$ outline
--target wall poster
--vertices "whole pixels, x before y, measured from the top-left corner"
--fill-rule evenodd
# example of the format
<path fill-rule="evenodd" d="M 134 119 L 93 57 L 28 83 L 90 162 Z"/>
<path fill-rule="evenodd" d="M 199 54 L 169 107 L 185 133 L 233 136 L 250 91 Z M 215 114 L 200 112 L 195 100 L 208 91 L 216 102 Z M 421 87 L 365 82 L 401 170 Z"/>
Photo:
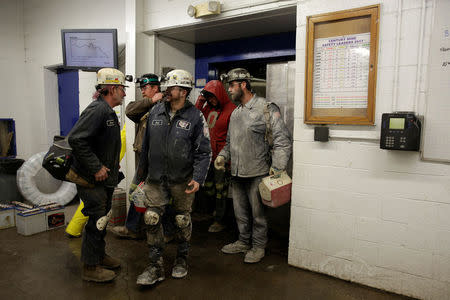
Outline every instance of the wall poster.
<path fill-rule="evenodd" d="M 376 62 L 378 22 L 378 5 L 364 8 L 315 16 L 308 17 L 307 59 L 306 66 L 306 82 L 305 123 L 316 124 L 361 124 L 368 125 L 374 123 L 374 115 L 376 72 Z"/>

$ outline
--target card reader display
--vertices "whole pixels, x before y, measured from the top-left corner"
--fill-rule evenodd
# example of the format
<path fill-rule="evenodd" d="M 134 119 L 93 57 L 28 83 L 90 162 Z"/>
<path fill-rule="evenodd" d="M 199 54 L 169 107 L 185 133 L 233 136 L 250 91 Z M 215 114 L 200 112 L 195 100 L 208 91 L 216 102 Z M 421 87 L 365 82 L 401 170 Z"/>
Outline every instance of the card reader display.
<path fill-rule="evenodd" d="M 380 148 L 384 149 L 395 150 L 418 151 L 420 147 L 421 121 L 420 121 L 413 112 L 396 112 L 394 113 L 385 113 L 382 115 L 382 119 L 380 143 Z"/>

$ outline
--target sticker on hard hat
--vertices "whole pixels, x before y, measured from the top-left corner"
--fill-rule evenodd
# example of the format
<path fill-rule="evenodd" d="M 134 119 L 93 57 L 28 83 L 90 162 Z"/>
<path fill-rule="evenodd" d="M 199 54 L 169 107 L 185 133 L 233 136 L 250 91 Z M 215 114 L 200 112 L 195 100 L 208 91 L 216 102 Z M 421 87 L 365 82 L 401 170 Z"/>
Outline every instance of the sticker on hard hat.
<path fill-rule="evenodd" d="M 105 82 L 108 83 L 120 83 L 120 82 L 117 78 L 115 79 L 105 79 Z"/>
<path fill-rule="evenodd" d="M 187 121 L 183 120 L 179 120 L 176 125 L 176 127 L 184 130 L 189 130 L 190 128 L 191 123 Z"/>

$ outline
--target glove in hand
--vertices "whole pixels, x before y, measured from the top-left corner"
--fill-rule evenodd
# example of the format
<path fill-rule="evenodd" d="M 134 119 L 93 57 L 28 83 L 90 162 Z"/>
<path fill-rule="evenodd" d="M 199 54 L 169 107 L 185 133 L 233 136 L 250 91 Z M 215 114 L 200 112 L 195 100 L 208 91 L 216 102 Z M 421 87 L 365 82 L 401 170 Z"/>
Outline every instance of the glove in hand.
<path fill-rule="evenodd" d="M 218 155 L 214 162 L 214 166 L 217 170 L 221 170 L 224 171 L 225 169 L 225 159 L 224 157 L 219 155 L 219 157 Z"/>
<path fill-rule="evenodd" d="M 137 186 L 137 185 L 132 183 L 130 186 L 129 191 L 129 192 L 130 197 L 132 193 L 136 190 Z"/>

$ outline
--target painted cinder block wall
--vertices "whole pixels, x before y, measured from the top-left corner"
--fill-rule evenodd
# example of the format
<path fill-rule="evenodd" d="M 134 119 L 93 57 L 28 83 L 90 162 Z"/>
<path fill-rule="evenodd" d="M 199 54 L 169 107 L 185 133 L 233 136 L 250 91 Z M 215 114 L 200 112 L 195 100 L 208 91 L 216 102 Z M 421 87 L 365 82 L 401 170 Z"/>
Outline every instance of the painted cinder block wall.
<path fill-rule="evenodd" d="M 418 153 L 387 151 L 379 149 L 379 139 L 381 113 L 396 110 L 413 110 L 416 96 L 416 76 L 420 81 L 415 111 L 423 116 L 426 106 L 428 49 L 430 38 L 434 1 L 403 0 L 369 1 L 343 1 L 303 0 L 297 2 L 296 74 L 295 107 L 293 194 L 289 251 L 289 264 L 398 293 L 428 299 L 448 299 L 450 294 L 450 170 L 449 164 L 421 161 Z M 332 139 L 327 143 L 313 143 L 313 126 L 308 126 L 303 123 L 306 16 L 372 5 L 381 3 L 375 126 L 330 126 Z M 145 1 L 145 30 L 189 25 L 202 21 L 187 17 L 185 10 L 189 4 L 195 5 L 196 1 Z M 222 1 L 225 14 L 216 18 L 226 18 L 288 5 L 290 1 Z M 419 38 L 423 26 L 424 33 L 422 44 L 422 72 L 417 74 L 419 47 Z M 400 36 L 397 40 L 397 23 L 400 19 Z M 394 77 L 398 66 L 398 81 L 394 87 Z M 398 61 L 394 60 L 397 46 L 399 51 Z M 422 28 L 420 23 L 423 10 L 424 16 Z"/>
<path fill-rule="evenodd" d="M 430 38 L 434 1 L 404 0 L 369 1 L 346 1 L 300 0 L 294 1 L 297 8 L 296 71 L 294 149 L 294 167 L 289 256 L 288 260 L 291 265 L 323 273 L 390 291 L 427 299 L 448 299 L 450 294 L 450 171 L 449 164 L 421 161 L 418 153 L 387 151 L 379 149 L 379 139 L 381 113 L 396 110 L 414 110 L 423 116 L 426 106 L 428 49 Z M 372 5 L 381 3 L 375 126 L 330 126 L 332 139 L 327 143 L 313 143 L 313 126 L 308 126 L 303 123 L 306 16 Z M 167 1 L 144 1 L 144 31 L 195 24 L 203 21 L 187 17 L 186 10 L 188 5 L 203 2 L 185 0 Z M 232 17 L 291 5 L 293 1 L 231 1 L 223 0 L 222 7 L 225 12 L 216 19 Z M 423 27 L 424 33 L 422 44 L 422 72 L 417 74 L 420 32 Z M 417 75 L 421 82 L 415 105 Z M 394 77 L 398 66 L 398 83 L 394 86 Z M 400 19 L 400 36 L 397 40 L 397 23 Z M 394 60 L 396 47 L 399 51 L 398 61 Z M 424 24 L 419 26 L 423 10 Z"/>
<path fill-rule="evenodd" d="M 388 151 L 379 149 L 380 114 L 394 110 L 413 111 L 419 50 L 422 46 L 422 71 L 419 75 L 420 85 L 416 112 L 423 115 L 426 106 L 427 80 L 426 74 L 434 1 L 330 1 L 307 0 L 297 2 L 297 52 L 295 104 L 293 197 L 292 201 L 289 252 L 289 263 L 295 266 L 398 293 L 425 299 L 450 299 L 450 164 L 420 161 L 419 152 Z M 378 76 L 376 91 L 376 126 L 330 126 L 330 143 L 313 142 L 313 126 L 304 125 L 305 40 L 307 16 L 371 5 L 381 3 L 379 31 Z M 395 96 L 394 79 L 396 66 L 395 53 L 397 38 L 397 22 L 401 19 L 398 66 L 399 74 L 397 105 L 393 104 Z M 421 12 L 424 12 L 424 33 L 423 44 L 419 45 Z"/>
<path fill-rule="evenodd" d="M 23 19 L 23 5 L 22 1 L 2 1 L 0 12 L 0 78 L 2 93 L 0 100 L 1 109 L 0 110 L 0 118 L 11 118 L 15 119 L 16 125 L 16 144 L 21 145 L 25 140 L 29 139 L 32 128 L 27 121 L 30 118 L 31 112 L 25 104 L 24 90 L 25 62 L 24 36 Z M 24 150 L 17 147 L 19 152 Z"/>
<path fill-rule="evenodd" d="M 5 92 L 5 97 L 2 96 L 0 116 L 16 119 L 18 157 L 26 159 L 38 152 L 46 150 L 55 132 L 57 123 L 50 121 L 56 118 L 54 109 L 46 106 L 54 105 L 54 101 L 49 101 L 49 96 L 54 99 L 54 91 L 45 90 L 55 85 L 45 81 L 54 79 L 44 67 L 63 63 L 60 30 L 64 28 L 118 28 L 118 45 L 124 45 L 126 40 L 125 27 L 124 0 L 105 1 L 107 0 L 91 1 L 48 0 L 44 1 L 32 0 L 18 0 L 16 1 L 2 1 L 0 10 L 1 18 L 1 46 L 0 59 L 1 65 L 0 74 Z"/>

